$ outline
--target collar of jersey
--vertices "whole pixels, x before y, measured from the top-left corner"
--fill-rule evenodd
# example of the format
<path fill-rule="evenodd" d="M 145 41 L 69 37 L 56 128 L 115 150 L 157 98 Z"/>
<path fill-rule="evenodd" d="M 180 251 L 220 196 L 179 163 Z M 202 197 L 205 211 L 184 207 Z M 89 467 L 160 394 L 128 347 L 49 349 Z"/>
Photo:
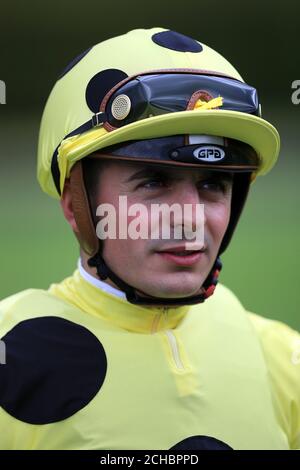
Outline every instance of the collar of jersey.
<path fill-rule="evenodd" d="M 147 306 L 141 306 L 132 304 L 125 299 L 113 293 L 105 291 L 101 287 L 90 282 L 81 275 L 78 269 L 72 275 L 58 284 L 52 284 L 49 290 L 53 294 L 60 297 L 84 311 L 118 327 L 129 331 L 133 331 L 141 333 L 154 333 L 158 331 L 172 329 L 176 328 L 185 317 L 191 306 L 169 307 Z"/>

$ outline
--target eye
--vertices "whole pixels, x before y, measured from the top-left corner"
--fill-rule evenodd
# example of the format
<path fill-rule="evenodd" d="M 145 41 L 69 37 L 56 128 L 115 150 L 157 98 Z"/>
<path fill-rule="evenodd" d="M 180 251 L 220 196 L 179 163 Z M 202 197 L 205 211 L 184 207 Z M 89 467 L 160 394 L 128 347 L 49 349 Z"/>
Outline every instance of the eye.
<path fill-rule="evenodd" d="M 225 185 L 223 183 L 219 182 L 205 182 L 201 184 L 202 187 L 209 190 L 220 191 L 224 191 L 225 187 Z"/>
<path fill-rule="evenodd" d="M 204 189 L 205 190 L 213 192 L 217 192 L 226 193 L 229 189 L 231 185 L 231 181 L 224 178 L 224 179 L 214 177 L 209 179 L 205 180 L 199 182 L 199 187 Z"/>
<path fill-rule="evenodd" d="M 144 181 L 140 184 L 139 183 L 138 188 L 147 189 L 157 189 L 165 186 L 165 182 L 163 178 L 158 178 L 150 178 Z"/>

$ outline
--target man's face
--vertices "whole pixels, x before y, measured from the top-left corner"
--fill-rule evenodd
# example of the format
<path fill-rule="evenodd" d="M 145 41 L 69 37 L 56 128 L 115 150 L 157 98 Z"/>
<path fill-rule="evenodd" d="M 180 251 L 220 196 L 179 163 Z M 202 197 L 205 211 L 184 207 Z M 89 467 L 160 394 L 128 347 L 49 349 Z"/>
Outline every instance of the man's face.
<path fill-rule="evenodd" d="M 180 225 L 182 225 L 182 239 L 175 239 L 176 218 L 170 217 L 170 239 L 157 238 L 133 239 L 128 236 L 124 239 L 118 239 L 119 224 L 117 224 L 117 239 L 108 238 L 102 241 L 103 247 L 102 256 L 109 266 L 118 276 L 138 290 L 149 295 L 172 298 L 195 295 L 199 293 L 202 285 L 212 267 L 230 219 L 230 214 L 232 187 L 232 174 L 228 173 L 205 170 L 165 167 L 109 161 L 102 166 L 94 197 L 95 206 L 105 203 L 111 204 L 115 209 L 117 222 L 120 216 L 119 197 L 126 196 L 127 207 L 137 203 L 142 204 L 147 208 L 147 212 L 139 212 L 139 221 L 151 227 L 151 209 L 154 204 L 166 204 L 170 206 L 175 203 L 180 204 L 183 215 Z M 196 207 L 199 203 L 204 205 L 204 247 L 200 250 L 190 250 L 188 255 L 184 256 L 174 254 L 174 248 L 184 251 L 187 241 L 184 230 L 196 226 Z M 187 203 L 194 209 L 185 215 L 184 208 Z M 128 211 L 125 218 L 128 226 L 135 217 L 128 216 Z"/>

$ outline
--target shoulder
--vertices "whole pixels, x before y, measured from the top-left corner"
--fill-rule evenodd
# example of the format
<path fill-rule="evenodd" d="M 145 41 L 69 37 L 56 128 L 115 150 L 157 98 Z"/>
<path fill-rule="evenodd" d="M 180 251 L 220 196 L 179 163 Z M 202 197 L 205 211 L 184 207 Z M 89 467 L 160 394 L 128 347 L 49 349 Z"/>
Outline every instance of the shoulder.
<path fill-rule="evenodd" d="M 0 310 L 2 312 L 16 308 L 25 304 L 33 303 L 33 305 L 36 305 L 36 302 L 56 302 L 61 300 L 49 292 L 49 290 L 30 288 L 32 289 L 27 289 L 16 293 L 1 300 L 0 301 Z"/>
<path fill-rule="evenodd" d="M 9 431 L 0 437 L 0 449 L 12 448 L 18 437 L 23 440 L 19 447 L 24 449 L 24 429 L 26 434 L 25 442 L 29 442 L 28 447 L 32 448 L 36 435 L 34 428 L 24 428 L 25 423 L 32 425 L 43 425 L 62 421 L 81 410 L 91 401 L 101 388 L 106 375 L 107 363 L 106 354 L 101 342 L 88 326 L 81 311 L 48 291 L 40 289 L 29 289 L 6 298 L 0 302 L 0 334 L 1 342 L 4 346 L 0 360 L 0 420 Z"/>
<path fill-rule="evenodd" d="M 290 366 L 289 370 L 296 375 L 300 379 L 300 333 L 282 322 L 265 318 L 252 312 L 247 312 L 250 320 L 259 338 L 267 359 L 270 359 L 279 365 L 287 361 Z"/>
<path fill-rule="evenodd" d="M 26 290 L 16 293 L 0 301 L 0 338 L 12 327 L 22 321 L 32 318 L 55 315 L 58 316 L 71 309 L 70 305 L 63 300 L 55 296 L 46 290 L 40 289 L 26 289 Z"/>
<path fill-rule="evenodd" d="M 291 438 L 293 448 L 300 448 L 300 333 L 290 327 L 282 322 L 265 318 L 248 311 L 249 318 L 258 336 L 264 355 L 272 388 L 275 403 L 278 409 L 282 423 L 287 429 Z"/>

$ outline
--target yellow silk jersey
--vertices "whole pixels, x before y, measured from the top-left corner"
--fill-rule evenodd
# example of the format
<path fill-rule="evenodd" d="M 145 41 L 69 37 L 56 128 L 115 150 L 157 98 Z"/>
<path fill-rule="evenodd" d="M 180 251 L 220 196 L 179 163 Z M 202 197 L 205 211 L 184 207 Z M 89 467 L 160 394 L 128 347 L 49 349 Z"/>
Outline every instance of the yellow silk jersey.
<path fill-rule="evenodd" d="M 295 449 L 300 448 L 300 335 L 282 323 L 266 319 L 246 311 L 232 292 L 219 283 L 213 296 L 201 304 L 173 308 L 145 307 L 134 305 L 87 282 L 76 269 L 73 275 L 47 289 L 29 289 L 0 301 L 0 337 L 6 351 L 5 361 L 0 364 L 0 449 L 141 449 L 145 450 L 194 449 Z"/>

